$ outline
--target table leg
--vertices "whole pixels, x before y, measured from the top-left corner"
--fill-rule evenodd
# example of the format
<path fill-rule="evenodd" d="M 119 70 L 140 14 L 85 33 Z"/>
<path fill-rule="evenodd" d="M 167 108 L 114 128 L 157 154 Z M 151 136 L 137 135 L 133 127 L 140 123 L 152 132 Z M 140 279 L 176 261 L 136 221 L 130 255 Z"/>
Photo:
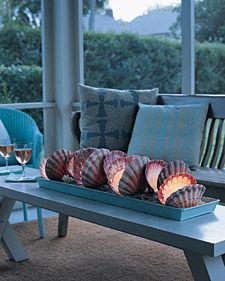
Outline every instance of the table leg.
<path fill-rule="evenodd" d="M 69 219 L 68 215 L 66 215 L 61 213 L 59 214 L 58 225 L 58 236 L 60 237 L 64 237 L 67 235 L 68 221 L 68 217 Z"/>
<path fill-rule="evenodd" d="M 184 250 L 184 253 L 188 262 L 190 268 L 195 281 L 203 281 L 201 280 L 208 281 L 221 281 L 225 280 L 225 267 L 222 256 L 215 257 L 203 256 L 199 254 L 186 250 Z"/>
<path fill-rule="evenodd" d="M 1 244 L 5 250 L 9 258 L 10 259 L 14 261 L 21 261 L 27 259 L 27 255 L 24 249 L 15 232 L 11 226 L 8 221 L 10 215 L 15 202 L 15 200 L 5 198 L 2 202 L 0 206 L 0 238 Z"/>

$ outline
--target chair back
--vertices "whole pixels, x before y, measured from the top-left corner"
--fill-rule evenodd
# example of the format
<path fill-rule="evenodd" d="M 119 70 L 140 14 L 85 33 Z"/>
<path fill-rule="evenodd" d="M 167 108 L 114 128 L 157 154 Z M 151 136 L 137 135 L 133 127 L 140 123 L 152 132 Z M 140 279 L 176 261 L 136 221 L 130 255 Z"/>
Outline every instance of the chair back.
<path fill-rule="evenodd" d="M 31 159 L 28 164 L 38 168 L 41 158 L 41 152 L 43 144 L 43 137 L 39 130 L 37 125 L 33 118 L 29 115 L 21 111 L 9 108 L 0 108 L 0 117 L 11 139 L 11 141 L 32 143 L 33 144 L 32 148 L 33 150 Z M 15 164 L 19 164 L 14 157 L 10 157 L 9 163 L 10 165 Z M 4 160 L 2 157 L 0 160 L 0 165 L 4 165 Z"/>

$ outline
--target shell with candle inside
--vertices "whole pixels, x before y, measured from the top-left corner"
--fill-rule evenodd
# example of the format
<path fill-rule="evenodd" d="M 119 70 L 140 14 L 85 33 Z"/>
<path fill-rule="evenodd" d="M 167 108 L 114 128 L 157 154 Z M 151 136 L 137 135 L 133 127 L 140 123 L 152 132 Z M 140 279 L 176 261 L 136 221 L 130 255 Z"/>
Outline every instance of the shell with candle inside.
<path fill-rule="evenodd" d="M 198 184 L 194 184 L 194 185 L 185 186 L 181 189 L 178 190 L 170 195 L 166 200 L 165 205 L 168 205 L 177 208 L 187 208 L 195 206 L 202 204 L 202 197 L 206 189 L 203 185 Z"/>
<path fill-rule="evenodd" d="M 197 183 L 196 179 L 190 174 L 184 173 L 182 174 L 178 174 L 169 176 L 160 187 L 158 193 L 158 197 L 159 201 L 164 205 L 167 199 L 170 195 L 178 190 L 183 188 L 184 186 L 196 184 Z"/>
<path fill-rule="evenodd" d="M 158 179 L 157 184 L 158 188 L 163 184 L 164 180 L 170 176 L 178 174 L 187 173 L 191 174 L 190 173 L 190 171 L 189 167 L 184 161 L 180 160 L 176 160 L 168 163 L 163 167 L 158 176 Z"/>
<path fill-rule="evenodd" d="M 83 167 L 82 172 L 82 182 L 84 186 L 89 187 L 95 187 L 106 184 L 107 182 L 107 178 L 103 168 L 103 162 L 105 157 L 110 151 L 110 150 L 102 148 L 103 149 L 95 149 L 86 160 Z"/>
<path fill-rule="evenodd" d="M 110 162 L 112 163 L 106 166 L 105 171 L 108 180 L 108 184 L 110 185 L 114 192 L 120 195 L 129 195 L 145 191 L 147 184 L 144 171 L 145 167 L 149 160 L 149 158 L 144 156 L 140 156 L 134 155 L 135 156 L 119 157 Z"/>
<path fill-rule="evenodd" d="M 62 181 L 63 176 L 68 175 L 69 175 L 69 173 L 67 169 L 67 164 L 70 159 L 73 155 L 73 152 L 72 152 L 68 150 L 60 149 L 62 150 L 57 150 L 50 155 L 46 161 L 45 166 L 45 174 L 47 177 L 47 178 L 51 180 Z M 44 161 L 43 164 L 44 166 Z"/>
<path fill-rule="evenodd" d="M 76 151 L 69 161 L 67 165 L 67 169 L 71 177 L 73 177 L 75 181 L 78 185 L 83 185 L 82 178 L 82 173 L 84 165 L 89 156 L 97 149 L 95 148 L 83 148 Z"/>

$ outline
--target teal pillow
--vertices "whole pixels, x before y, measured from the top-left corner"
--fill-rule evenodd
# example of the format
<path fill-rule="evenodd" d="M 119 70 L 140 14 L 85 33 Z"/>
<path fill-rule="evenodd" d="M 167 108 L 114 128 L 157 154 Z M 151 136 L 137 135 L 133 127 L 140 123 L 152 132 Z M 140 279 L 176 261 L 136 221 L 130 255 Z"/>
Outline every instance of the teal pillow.
<path fill-rule="evenodd" d="M 134 123 L 138 109 L 138 102 L 149 104 L 156 104 L 158 89 L 146 90 L 121 90 L 102 88 L 96 88 L 79 84 L 79 91 L 81 106 L 81 134 L 80 147 L 93 147 L 123 150 L 123 151 L 127 151 Z"/>
<path fill-rule="evenodd" d="M 139 110 L 137 115 L 128 150 L 128 155 L 136 154 L 149 156 L 152 159 L 161 159 L 167 161 L 167 162 L 175 160 L 182 160 L 191 166 L 196 166 L 199 164 L 200 148 L 206 118 L 208 109 L 208 104 L 197 104 L 177 106 L 175 105 L 158 105 L 152 106 L 139 104 Z"/>

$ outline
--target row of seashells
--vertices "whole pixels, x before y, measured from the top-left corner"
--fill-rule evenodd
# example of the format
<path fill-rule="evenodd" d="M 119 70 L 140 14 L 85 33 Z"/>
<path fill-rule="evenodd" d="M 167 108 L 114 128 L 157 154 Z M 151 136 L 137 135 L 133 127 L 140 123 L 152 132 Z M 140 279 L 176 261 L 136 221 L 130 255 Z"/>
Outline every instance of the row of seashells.
<path fill-rule="evenodd" d="M 162 160 L 151 160 L 149 157 L 136 155 L 129 156 L 125 153 L 118 150 L 114 150 L 91 148 L 86 148 L 73 152 L 66 150 L 57 150 L 48 157 L 43 160 L 40 165 L 40 171 L 43 178 L 52 180 L 61 181 L 69 181 L 78 185 L 93 188 L 107 184 L 113 192 L 119 195 L 135 195 L 133 194 L 148 192 L 156 195 L 160 203 L 179 208 L 185 208 L 194 206 L 202 203 L 202 197 L 205 191 L 205 187 L 197 183 L 196 179 L 192 176 L 188 166 L 184 161 L 178 160 L 167 163 Z"/>

